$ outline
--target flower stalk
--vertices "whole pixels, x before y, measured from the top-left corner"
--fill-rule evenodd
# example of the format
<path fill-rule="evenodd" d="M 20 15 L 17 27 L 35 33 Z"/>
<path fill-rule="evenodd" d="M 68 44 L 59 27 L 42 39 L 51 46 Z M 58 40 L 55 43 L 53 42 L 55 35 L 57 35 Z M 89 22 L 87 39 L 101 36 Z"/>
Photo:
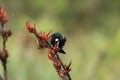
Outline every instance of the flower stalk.
<path fill-rule="evenodd" d="M 63 64 L 62 60 L 61 59 L 58 54 L 59 48 L 59 44 L 57 44 L 53 46 L 51 44 L 48 40 L 51 38 L 51 34 L 50 36 L 51 31 L 50 31 L 46 34 L 43 32 L 38 33 L 36 30 L 36 25 L 35 24 L 32 26 L 31 26 L 29 21 L 27 22 L 26 23 L 26 27 L 29 32 L 35 35 L 39 44 L 38 47 L 39 49 L 44 48 L 48 48 L 48 58 L 53 62 L 54 68 L 55 68 L 57 73 L 61 80 L 72 80 L 70 75 L 69 72 L 71 71 L 70 66 L 71 66 L 71 62 L 67 65 Z"/>
<path fill-rule="evenodd" d="M 3 49 L 1 50 L 0 51 L 0 59 L 2 63 L 4 74 L 3 72 L 4 78 L 0 77 L 0 80 L 7 80 L 7 62 L 8 56 L 8 52 L 6 48 L 6 44 L 8 37 L 10 37 L 12 33 L 10 29 L 7 29 L 5 25 L 8 21 L 7 14 L 4 10 L 3 7 L 0 7 L 0 20 L 1 26 L 0 35 L 1 35 L 3 40 L 3 44 L 1 45 L 3 45 Z"/>

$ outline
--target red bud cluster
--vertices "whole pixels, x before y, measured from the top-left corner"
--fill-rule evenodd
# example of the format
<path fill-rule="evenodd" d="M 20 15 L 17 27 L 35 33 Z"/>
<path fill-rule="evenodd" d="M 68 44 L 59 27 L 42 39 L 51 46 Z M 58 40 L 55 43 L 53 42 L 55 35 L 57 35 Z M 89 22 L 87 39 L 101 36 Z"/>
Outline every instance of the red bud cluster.
<path fill-rule="evenodd" d="M 46 41 L 51 37 L 50 33 L 51 31 L 46 34 L 43 32 L 37 33 L 36 29 L 36 25 L 35 23 L 32 27 L 29 20 L 28 22 L 27 20 L 26 25 L 26 27 L 30 33 L 33 33 L 37 38 L 39 44 L 39 48 L 45 48 L 49 46 L 48 42 Z"/>
<path fill-rule="evenodd" d="M 39 35 L 42 39 L 42 40 L 46 40 L 46 41 L 51 37 L 50 32 L 52 31 L 50 31 L 46 34 L 43 33 L 45 32 L 40 32 Z"/>
<path fill-rule="evenodd" d="M 4 10 L 3 7 L 0 7 L 0 20 L 1 24 L 6 24 L 4 23 L 8 22 L 7 14 Z"/>
<path fill-rule="evenodd" d="M 30 21 L 26 22 L 26 28 L 27 28 L 29 32 L 34 33 L 36 33 L 36 25 L 35 23 L 32 27 L 30 24 Z"/>
<path fill-rule="evenodd" d="M 41 32 L 37 35 L 39 36 L 38 40 L 39 44 L 39 48 L 45 48 L 49 47 L 49 43 L 47 41 L 51 36 L 49 31 L 47 34 L 45 34 L 42 32 Z"/>

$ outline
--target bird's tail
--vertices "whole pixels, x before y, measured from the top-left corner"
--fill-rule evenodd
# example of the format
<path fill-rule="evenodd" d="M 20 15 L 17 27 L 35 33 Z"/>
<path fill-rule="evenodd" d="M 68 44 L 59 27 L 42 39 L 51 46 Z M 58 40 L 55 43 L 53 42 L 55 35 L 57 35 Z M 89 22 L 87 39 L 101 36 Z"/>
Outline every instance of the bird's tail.
<path fill-rule="evenodd" d="M 62 48 L 58 51 L 61 53 L 66 54 L 66 53 Z"/>

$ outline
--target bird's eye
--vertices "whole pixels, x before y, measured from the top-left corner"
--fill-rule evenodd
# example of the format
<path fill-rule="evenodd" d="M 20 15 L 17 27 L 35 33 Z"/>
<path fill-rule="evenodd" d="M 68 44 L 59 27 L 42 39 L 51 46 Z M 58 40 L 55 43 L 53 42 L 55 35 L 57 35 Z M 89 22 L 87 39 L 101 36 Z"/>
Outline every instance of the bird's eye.
<path fill-rule="evenodd" d="M 55 40 L 57 43 L 58 39 L 58 38 L 56 38 Z"/>

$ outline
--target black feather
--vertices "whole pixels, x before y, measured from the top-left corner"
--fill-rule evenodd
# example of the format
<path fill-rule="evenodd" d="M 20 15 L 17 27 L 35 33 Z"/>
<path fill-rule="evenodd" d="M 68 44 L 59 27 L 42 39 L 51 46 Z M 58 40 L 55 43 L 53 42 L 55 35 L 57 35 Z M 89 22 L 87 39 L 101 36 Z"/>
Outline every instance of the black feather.
<path fill-rule="evenodd" d="M 58 52 L 65 54 L 65 51 L 62 49 L 65 44 L 66 40 L 66 37 L 60 33 L 57 32 L 51 35 L 51 41 L 50 41 L 52 45 L 53 46 L 57 44 L 57 42 L 59 46 L 57 47 L 59 47 L 59 51 Z M 56 40 L 57 40 L 57 41 L 56 42 Z"/>

